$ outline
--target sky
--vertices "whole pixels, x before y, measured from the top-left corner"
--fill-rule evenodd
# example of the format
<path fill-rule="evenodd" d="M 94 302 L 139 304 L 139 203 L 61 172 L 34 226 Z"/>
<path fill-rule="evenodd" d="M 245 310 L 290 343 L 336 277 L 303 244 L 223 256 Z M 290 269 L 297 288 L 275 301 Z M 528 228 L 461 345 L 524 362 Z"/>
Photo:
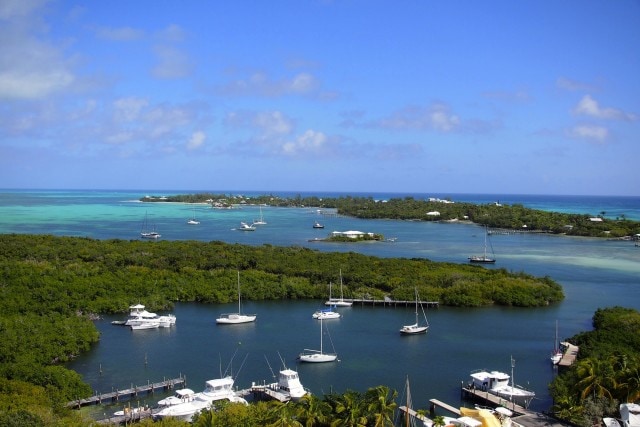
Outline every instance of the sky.
<path fill-rule="evenodd" d="M 640 195 L 640 4 L 639 0 L 466 0 L 308 0 L 238 1 L 98 0 L 0 0 L 0 188 L 33 189 L 136 189 L 224 191 L 386 192 L 594 195 Z"/>

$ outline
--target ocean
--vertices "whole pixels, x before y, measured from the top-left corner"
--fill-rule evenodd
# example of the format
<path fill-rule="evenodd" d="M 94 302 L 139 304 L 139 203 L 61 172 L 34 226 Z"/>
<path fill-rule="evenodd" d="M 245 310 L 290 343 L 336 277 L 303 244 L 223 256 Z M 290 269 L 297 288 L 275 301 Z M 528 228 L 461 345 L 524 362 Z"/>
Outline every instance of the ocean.
<path fill-rule="evenodd" d="M 640 249 L 627 241 L 534 234 L 492 235 L 496 264 L 487 267 L 550 277 L 562 285 L 567 298 L 559 304 L 542 308 L 491 307 L 474 309 L 440 308 L 427 311 L 430 327 L 426 336 L 400 337 L 398 327 L 411 322 L 412 308 L 353 307 L 343 310 L 343 318 L 326 322 L 340 362 L 319 366 L 296 364 L 296 355 L 305 348 L 318 347 L 318 324 L 310 315 L 322 305 L 322 301 L 286 301 L 246 302 L 244 310 L 258 314 L 257 323 L 236 327 L 216 326 L 215 316 L 233 309 L 233 304 L 225 306 L 176 303 L 176 328 L 133 332 L 109 323 L 127 316 L 107 316 L 96 323 L 101 333 L 101 343 L 69 364 L 99 393 L 185 374 L 192 389 L 200 390 L 207 379 L 218 377 L 222 371 L 233 371 L 237 387 L 246 388 L 253 382 L 269 381 L 283 364 L 299 370 L 302 382 L 315 393 L 340 392 L 350 389 L 361 391 L 381 383 L 401 391 L 406 377 L 410 377 L 413 399 L 420 408 L 428 408 L 428 399 L 436 398 L 456 406 L 461 404 L 459 389 L 472 370 L 483 368 L 510 372 L 510 357 L 516 359 L 515 381 L 537 392 L 531 407 L 537 410 L 547 410 L 552 403 L 546 388 L 556 373 L 549 363 L 557 321 L 561 339 L 591 328 L 591 318 L 596 309 L 615 305 L 640 309 Z M 323 216 L 314 208 L 261 208 L 266 223 L 253 232 L 236 231 L 241 221 L 251 222 L 261 214 L 257 205 L 222 211 L 201 205 L 168 204 L 148 204 L 138 201 L 146 195 L 194 194 L 190 191 L 134 191 L 0 190 L 0 233 L 27 233 L 90 237 L 98 239 L 138 239 L 145 216 L 167 240 L 221 241 L 254 245 L 304 246 L 322 251 L 351 251 L 382 257 L 426 258 L 436 261 L 465 263 L 469 255 L 482 251 L 484 230 L 472 224 L 430 223 Z M 518 204 L 535 209 L 577 213 L 640 221 L 640 197 L 425 194 L 359 194 L 351 195 L 387 199 L 395 197 L 448 198 L 456 202 Z M 358 230 L 383 234 L 394 241 L 347 244 L 314 241 L 335 230 Z M 290 192 L 276 195 L 335 197 L 342 193 L 317 194 Z M 230 191 L 210 191 L 214 193 L 260 195 L 265 193 Z M 103 406 L 87 409 L 107 414 L 117 409 Z M 159 394 L 139 398 L 150 404 L 162 398 Z M 189 225 L 185 222 L 195 215 L 201 224 Z M 324 223 L 325 229 L 312 229 L 315 220 Z"/>

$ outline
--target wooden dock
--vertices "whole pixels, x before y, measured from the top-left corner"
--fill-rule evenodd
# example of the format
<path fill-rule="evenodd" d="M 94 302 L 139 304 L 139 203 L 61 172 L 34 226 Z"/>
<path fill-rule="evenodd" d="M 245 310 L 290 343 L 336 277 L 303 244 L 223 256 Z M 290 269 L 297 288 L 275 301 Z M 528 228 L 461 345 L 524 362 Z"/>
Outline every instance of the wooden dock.
<path fill-rule="evenodd" d="M 528 415 L 533 413 L 526 408 L 523 407 L 501 397 L 485 391 L 474 388 L 466 387 L 461 387 L 463 398 L 471 399 L 480 401 L 489 406 L 495 407 L 500 406 L 504 407 L 510 410 L 515 414 L 522 415 Z"/>
<path fill-rule="evenodd" d="M 375 299 L 345 299 L 343 300 L 353 303 L 353 306 L 374 306 L 393 307 L 400 306 L 411 307 L 415 306 L 416 302 L 415 300 L 394 300 L 387 298 L 381 300 Z M 428 308 L 439 308 L 439 301 L 419 301 L 419 303 Z"/>
<path fill-rule="evenodd" d="M 148 382 L 146 385 L 136 386 L 132 386 L 129 388 L 121 390 L 117 390 L 109 393 L 98 393 L 95 395 L 87 398 L 75 400 L 67 403 L 67 406 L 73 408 L 81 408 L 79 407 L 95 404 L 110 403 L 124 399 L 128 399 L 136 397 L 141 394 L 153 393 L 157 390 L 168 390 L 172 389 L 177 385 L 181 385 L 186 384 L 186 378 L 182 376 L 178 378 L 171 379 L 153 383 Z"/>
<path fill-rule="evenodd" d="M 577 357 L 579 351 L 579 347 L 569 343 L 566 343 L 566 348 L 560 361 L 558 364 L 559 366 L 566 367 L 571 366 L 575 361 Z"/>

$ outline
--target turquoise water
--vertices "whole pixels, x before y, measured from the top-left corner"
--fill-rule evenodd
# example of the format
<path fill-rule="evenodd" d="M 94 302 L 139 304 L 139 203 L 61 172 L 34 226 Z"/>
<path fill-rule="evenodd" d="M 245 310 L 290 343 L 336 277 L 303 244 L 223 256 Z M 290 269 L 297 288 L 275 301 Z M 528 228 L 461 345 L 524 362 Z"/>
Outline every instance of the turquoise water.
<path fill-rule="evenodd" d="M 187 304 L 178 304 L 175 309 L 179 324 L 173 330 L 132 331 L 110 325 L 111 317 L 97 323 L 102 333 L 101 343 L 68 366 L 80 372 L 96 391 L 104 392 L 186 373 L 190 387 L 199 390 L 206 379 L 217 377 L 237 351 L 232 365 L 239 387 L 247 387 L 253 382 L 272 380 L 267 358 L 274 372 L 280 368 L 280 356 L 286 364 L 299 370 L 303 383 L 317 393 L 350 389 L 361 390 L 383 383 L 401 391 L 405 377 L 409 374 L 414 398 L 425 409 L 430 398 L 437 398 L 454 405 L 459 404 L 459 387 L 471 370 L 484 368 L 508 371 L 510 355 L 516 359 L 515 382 L 532 387 L 538 394 L 531 407 L 546 410 L 551 403 L 546 390 L 555 373 L 547 360 L 553 345 L 556 319 L 563 338 L 591 328 L 591 317 L 597 308 L 617 305 L 640 309 L 640 250 L 630 242 L 543 235 L 494 235 L 491 240 L 498 263 L 490 267 L 551 277 L 563 286 L 567 299 L 551 307 L 531 309 L 500 308 L 466 309 L 443 308 L 427 311 L 431 328 L 425 337 L 400 337 L 398 327 L 411 321 L 412 309 L 355 307 L 344 310 L 343 318 L 326 322 L 341 363 L 317 366 L 295 365 L 295 356 L 304 348 L 315 348 L 319 343 L 318 323 L 310 317 L 321 301 L 247 302 L 245 311 L 258 313 L 257 323 L 235 327 L 215 326 L 216 315 L 233 307 Z M 162 195 L 156 191 L 0 191 L 0 233 L 42 233 L 99 238 L 137 239 L 145 214 L 166 240 L 191 239 L 261 245 L 304 246 L 324 251 L 353 251 L 383 257 L 419 257 L 437 261 L 466 262 L 468 256 L 482 251 L 484 231 L 475 225 L 371 220 L 319 216 L 314 208 L 262 208 L 263 215 L 268 224 L 251 233 L 235 231 L 241 221 L 251 221 L 261 214 L 255 205 L 232 210 L 214 210 L 203 204 L 195 207 L 200 226 L 187 226 L 186 221 L 193 216 L 193 207 L 180 204 L 143 204 L 137 200 L 147 194 Z M 603 211 L 631 219 L 640 218 L 639 198 L 482 195 L 468 196 L 465 201 L 515 203 L 538 209 L 597 214 Z M 395 242 L 348 244 L 309 242 L 317 237 L 323 237 L 333 230 L 358 230 L 398 238 Z M 327 226 L 323 231 L 311 228 L 317 219 Z M 460 199 L 449 195 L 423 195 L 429 197 Z M 109 413 L 113 408 L 91 408 Z M 374 195 L 382 199 L 393 195 Z M 149 403 L 161 398 L 156 394 Z"/>

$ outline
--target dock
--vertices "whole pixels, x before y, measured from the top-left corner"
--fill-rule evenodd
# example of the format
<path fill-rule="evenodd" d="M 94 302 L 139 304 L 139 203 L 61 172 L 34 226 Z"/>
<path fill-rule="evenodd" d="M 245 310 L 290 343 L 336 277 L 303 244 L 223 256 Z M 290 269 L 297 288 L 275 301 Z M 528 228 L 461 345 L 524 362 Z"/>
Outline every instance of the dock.
<path fill-rule="evenodd" d="M 495 407 L 500 406 L 504 407 L 510 410 L 515 414 L 522 415 L 529 415 L 533 413 L 526 408 L 516 404 L 501 397 L 480 389 L 462 386 L 461 390 L 463 398 L 479 401 L 486 405 Z"/>
<path fill-rule="evenodd" d="M 413 300 L 393 300 L 389 298 L 381 299 L 349 299 L 345 298 L 344 301 L 352 302 L 353 306 L 373 306 L 394 307 L 401 306 L 410 307 L 414 307 L 416 303 L 415 299 Z M 418 303 L 428 308 L 439 308 L 439 301 L 419 301 Z"/>
<path fill-rule="evenodd" d="M 558 364 L 558 366 L 567 367 L 572 365 L 575 361 L 577 357 L 579 351 L 579 347 L 569 343 L 562 343 L 566 348 L 561 359 Z"/>
<path fill-rule="evenodd" d="M 249 394 L 249 393 L 253 395 L 254 399 L 259 400 L 276 400 L 285 403 L 292 399 L 289 394 L 284 392 L 279 389 L 278 383 L 273 383 L 269 384 L 260 385 L 252 384 L 251 388 L 240 393 L 245 395 Z"/>
<path fill-rule="evenodd" d="M 129 388 L 121 390 L 117 390 L 109 393 L 97 393 L 93 396 L 87 398 L 75 400 L 67 403 L 67 406 L 73 408 L 78 408 L 89 405 L 107 403 L 112 403 L 124 399 L 130 399 L 136 397 L 141 394 L 146 394 L 153 393 L 157 390 L 169 390 L 178 385 L 182 385 L 186 384 L 186 377 L 180 376 L 180 377 L 153 383 L 149 382 L 145 385 L 137 386 L 132 386 Z"/>

